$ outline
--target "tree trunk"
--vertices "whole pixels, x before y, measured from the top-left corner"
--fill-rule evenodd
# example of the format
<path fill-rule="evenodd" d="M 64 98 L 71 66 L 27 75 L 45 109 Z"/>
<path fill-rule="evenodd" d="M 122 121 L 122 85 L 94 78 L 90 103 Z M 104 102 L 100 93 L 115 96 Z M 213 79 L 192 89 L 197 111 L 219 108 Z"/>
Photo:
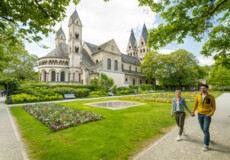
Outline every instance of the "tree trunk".
<path fill-rule="evenodd" d="M 179 77 L 179 82 L 178 80 L 179 86 L 179 90 L 182 90 L 182 82 L 181 81 L 182 77 Z"/>
<path fill-rule="evenodd" d="M 154 90 L 156 90 L 156 78 L 153 78 L 153 80 Z"/>

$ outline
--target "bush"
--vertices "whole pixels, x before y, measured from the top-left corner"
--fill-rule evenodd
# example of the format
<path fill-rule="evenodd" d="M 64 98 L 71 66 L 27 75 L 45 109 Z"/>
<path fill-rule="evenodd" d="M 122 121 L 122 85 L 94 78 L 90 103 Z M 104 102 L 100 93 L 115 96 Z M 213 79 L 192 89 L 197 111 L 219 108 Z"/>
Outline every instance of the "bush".
<path fill-rule="evenodd" d="M 128 87 L 122 86 L 117 88 L 118 91 L 125 90 L 130 90 L 130 88 Z"/>
<path fill-rule="evenodd" d="M 93 91 L 89 93 L 91 94 L 89 95 L 94 96 L 106 96 L 108 94 L 104 91 Z"/>
<path fill-rule="evenodd" d="M 138 85 L 129 85 L 129 88 L 133 90 L 134 89 L 138 89 Z"/>
<path fill-rule="evenodd" d="M 120 94 L 124 95 L 129 94 L 132 92 L 129 90 L 122 90 L 121 89 Z"/>
<path fill-rule="evenodd" d="M 61 88 L 56 88 L 52 89 L 54 92 L 62 95 L 67 94 L 74 94 L 76 89 L 69 88 L 65 87 Z"/>
<path fill-rule="evenodd" d="M 134 89 L 138 90 L 136 89 L 141 88 L 143 91 L 148 90 L 153 90 L 153 85 L 151 84 L 141 84 L 137 85 L 129 85 L 129 88 L 133 90 Z"/>
<path fill-rule="evenodd" d="M 76 89 L 74 93 L 76 97 L 87 97 L 89 95 L 90 91 L 90 89 L 82 88 L 83 89 L 79 88 L 77 89 Z"/>
<path fill-rule="evenodd" d="M 16 90 L 17 92 L 17 90 L 20 86 L 19 81 L 15 78 L 9 78 L 5 79 L 1 79 L 0 81 L 0 84 L 4 86 L 7 91 L 7 85 L 8 87 L 8 95 L 12 95 Z"/>
<path fill-rule="evenodd" d="M 56 94 L 52 96 L 44 95 L 39 96 L 41 97 L 25 94 L 17 94 L 19 95 L 14 95 L 10 96 L 12 97 L 12 102 L 13 104 L 18 103 L 22 103 L 35 102 L 46 101 L 59 100 L 63 99 L 63 96 L 59 94 Z"/>

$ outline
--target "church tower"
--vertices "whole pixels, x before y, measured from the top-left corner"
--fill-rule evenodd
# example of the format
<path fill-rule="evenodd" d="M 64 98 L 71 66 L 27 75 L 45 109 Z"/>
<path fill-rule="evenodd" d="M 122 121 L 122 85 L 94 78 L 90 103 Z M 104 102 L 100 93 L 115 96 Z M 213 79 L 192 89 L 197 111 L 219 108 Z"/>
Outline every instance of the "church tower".
<path fill-rule="evenodd" d="M 57 30 L 55 38 L 56 44 L 56 49 L 62 41 L 63 44 L 64 43 L 66 43 L 66 37 L 63 31 L 62 27 L 60 27 L 58 31 Z"/>
<path fill-rule="evenodd" d="M 127 48 L 126 52 L 127 50 L 127 55 L 137 57 L 138 59 L 138 55 L 137 44 L 136 39 L 132 28 L 131 32 Z"/>
<path fill-rule="evenodd" d="M 82 46 L 82 24 L 80 19 L 76 10 L 75 10 L 71 16 L 69 20 L 69 26 L 68 24 L 69 29 L 69 33 L 68 48 L 68 52 L 70 60 L 70 67 L 74 68 L 76 67 L 80 67 L 81 58 Z"/>
<path fill-rule="evenodd" d="M 143 62 L 145 54 L 149 52 L 150 50 L 151 49 L 147 48 L 148 32 L 145 24 L 144 24 L 141 35 L 138 49 L 138 57 L 141 62 Z"/>

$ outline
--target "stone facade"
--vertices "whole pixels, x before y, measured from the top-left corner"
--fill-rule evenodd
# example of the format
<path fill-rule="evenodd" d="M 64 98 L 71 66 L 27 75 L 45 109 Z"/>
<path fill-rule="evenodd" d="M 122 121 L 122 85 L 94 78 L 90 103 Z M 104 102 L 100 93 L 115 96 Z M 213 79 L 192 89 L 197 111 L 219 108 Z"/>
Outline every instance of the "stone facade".
<path fill-rule="evenodd" d="M 50 52 L 46 56 L 39 58 L 39 65 L 38 70 L 40 74 L 40 81 L 46 83 L 71 84 L 91 84 L 94 77 L 99 78 L 101 73 L 103 73 L 114 79 L 115 84 L 117 87 L 122 86 L 145 84 L 149 82 L 145 80 L 145 76 L 139 68 L 144 56 L 149 50 L 146 46 L 147 40 L 148 32 L 145 25 L 143 27 L 142 34 L 140 38 L 140 42 L 138 47 L 136 40 L 132 29 L 127 49 L 127 54 L 123 54 L 119 49 L 116 43 L 113 39 L 107 42 L 100 45 L 96 45 L 86 42 L 83 43 L 82 36 L 82 24 L 80 19 L 76 10 L 70 17 L 68 27 L 69 27 L 68 40 L 68 44 L 66 44 L 66 36 L 61 27 L 56 33 L 55 41 L 56 41 L 55 49 Z"/>

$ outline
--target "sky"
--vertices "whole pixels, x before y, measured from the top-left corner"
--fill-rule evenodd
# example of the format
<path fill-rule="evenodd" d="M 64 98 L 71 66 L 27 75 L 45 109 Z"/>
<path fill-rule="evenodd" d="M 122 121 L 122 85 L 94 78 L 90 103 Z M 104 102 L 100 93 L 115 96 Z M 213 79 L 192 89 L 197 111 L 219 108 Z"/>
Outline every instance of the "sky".
<path fill-rule="evenodd" d="M 161 18 L 156 14 L 152 12 L 148 7 L 138 7 L 139 3 L 138 0 L 110 0 L 109 2 L 105 2 L 102 0 L 81 0 L 79 4 L 76 6 L 72 3 L 67 7 L 66 14 L 67 16 L 62 23 L 57 23 L 54 28 L 57 32 L 61 25 L 68 40 L 68 25 L 69 19 L 75 9 L 76 9 L 83 25 L 82 34 L 83 38 L 83 42 L 85 41 L 93 44 L 98 45 L 102 44 L 112 39 L 114 39 L 118 46 L 121 52 L 126 54 L 126 50 L 131 30 L 133 28 L 134 32 L 138 45 L 141 34 L 142 28 L 145 23 L 148 30 L 153 28 L 157 28 L 158 25 L 163 22 Z M 159 50 L 160 53 L 168 54 L 176 50 L 181 49 L 185 49 L 190 52 L 194 54 L 197 58 L 202 66 L 206 65 L 210 65 L 214 63 L 213 57 L 204 57 L 199 54 L 202 48 L 203 42 L 198 43 L 192 40 L 194 39 L 188 37 L 184 40 L 184 44 L 178 44 L 174 42 Z M 41 48 L 38 44 L 25 42 L 26 49 L 28 50 L 30 54 L 35 54 L 39 57 L 45 56 L 48 53 L 55 48 L 55 34 L 50 33 L 48 37 L 43 37 L 43 40 L 39 43 L 50 47 L 49 49 L 45 49 Z"/>

